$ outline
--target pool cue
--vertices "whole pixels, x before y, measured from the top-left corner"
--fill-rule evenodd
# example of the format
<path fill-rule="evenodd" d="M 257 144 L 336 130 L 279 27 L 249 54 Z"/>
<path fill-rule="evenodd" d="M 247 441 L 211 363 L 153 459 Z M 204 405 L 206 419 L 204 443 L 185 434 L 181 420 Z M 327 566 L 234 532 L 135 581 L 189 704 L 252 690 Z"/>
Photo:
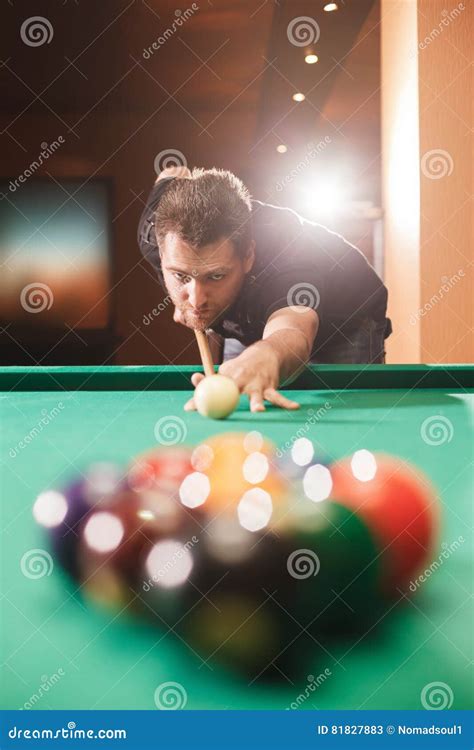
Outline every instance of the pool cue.
<path fill-rule="evenodd" d="M 203 365 L 204 373 L 206 377 L 214 375 L 214 366 L 208 340 L 205 331 L 195 329 L 194 331 L 199 349 L 200 354 Z"/>

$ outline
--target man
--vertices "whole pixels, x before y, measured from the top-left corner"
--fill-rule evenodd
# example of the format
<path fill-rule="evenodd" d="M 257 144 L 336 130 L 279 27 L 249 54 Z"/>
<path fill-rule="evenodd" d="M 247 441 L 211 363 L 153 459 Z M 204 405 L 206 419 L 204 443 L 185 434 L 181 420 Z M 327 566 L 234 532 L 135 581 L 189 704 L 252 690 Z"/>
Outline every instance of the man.
<path fill-rule="evenodd" d="M 159 279 L 175 305 L 174 320 L 193 329 L 211 330 L 214 357 L 220 362 L 219 373 L 231 377 L 249 398 L 251 412 L 265 411 L 264 400 L 285 409 L 295 409 L 300 406 L 278 392 L 279 386 L 295 377 L 308 361 L 323 363 L 382 363 L 384 359 L 384 339 L 391 331 L 390 321 L 386 318 L 387 290 L 361 252 L 339 235 L 318 224 L 305 220 L 293 211 L 252 200 L 242 182 L 227 170 L 172 167 L 164 170 L 157 179 L 139 223 L 138 238 L 141 251 L 157 272 Z M 196 372 L 191 379 L 195 387 L 202 377 Z M 193 399 L 184 408 L 194 409 Z"/>

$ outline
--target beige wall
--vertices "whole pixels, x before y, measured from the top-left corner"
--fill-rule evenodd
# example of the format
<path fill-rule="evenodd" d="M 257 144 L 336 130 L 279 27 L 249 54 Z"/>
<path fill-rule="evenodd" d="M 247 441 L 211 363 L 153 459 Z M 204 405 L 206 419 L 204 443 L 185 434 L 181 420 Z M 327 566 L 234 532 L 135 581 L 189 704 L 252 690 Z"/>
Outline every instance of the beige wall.
<path fill-rule="evenodd" d="M 472 53 L 473 27 L 473 0 L 448 3 L 443 0 L 418 0 L 420 136 L 420 152 L 424 168 L 421 172 L 421 303 L 431 308 L 421 320 L 421 357 L 422 361 L 451 362 L 466 362 L 474 360 L 472 330 L 473 290 L 472 272 L 468 265 L 473 261 L 472 204 L 472 141 L 471 137 L 473 86 L 469 66 Z"/>
<path fill-rule="evenodd" d="M 387 362 L 419 362 L 420 340 L 420 323 L 410 324 L 410 318 L 420 307 L 420 225 L 419 154 L 418 69 L 416 53 L 417 35 L 416 0 L 383 0 L 381 14 L 382 88 L 382 202 L 384 213 L 385 282 L 389 290 L 389 314 L 395 331 L 387 341 Z"/>
<path fill-rule="evenodd" d="M 442 0 L 382 0 L 382 97 L 383 185 L 385 220 L 386 281 L 390 294 L 389 313 L 393 320 L 395 333 L 387 343 L 388 362 L 467 362 L 473 360 L 472 317 L 473 287 L 469 265 L 472 261 L 472 173 L 470 124 L 472 120 L 472 86 L 469 70 L 469 42 L 472 38 L 472 3 L 447 4 Z"/>

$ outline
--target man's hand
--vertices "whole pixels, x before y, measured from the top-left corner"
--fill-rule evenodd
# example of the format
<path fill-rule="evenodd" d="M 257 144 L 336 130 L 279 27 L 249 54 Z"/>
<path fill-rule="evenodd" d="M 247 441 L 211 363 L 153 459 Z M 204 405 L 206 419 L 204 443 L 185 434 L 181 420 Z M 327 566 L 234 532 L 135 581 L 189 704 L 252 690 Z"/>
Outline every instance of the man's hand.
<path fill-rule="evenodd" d="M 291 382 L 303 369 L 310 357 L 319 324 L 319 318 L 315 310 L 301 306 L 277 309 L 268 319 L 264 329 L 262 340 L 251 346 L 238 357 L 223 364 L 219 370 L 223 374 L 234 378 L 242 391 L 249 396 L 251 411 L 265 411 L 264 400 L 284 409 L 298 409 L 300 404 L 283 396 L 277 389 L 284 383 Z"/>
<path fill-rule="evenodd" d="M 158 176 L 155 183 L 164 178 L 174 177 L 181 178 L 190 178 L 191 174 L 190 170 L 184 166 L 174 166 L 165 168 Z"/>
<path fill-rule="evenodd" d="M 239 388 L 240 392 L 248 396 L 250 403 L 250 411 L 255 412 L 265 411 L 263 400 L 268 401 L 276 406 L 287 409 L 299 409 L 299 404 L 283 396 L 277 389 L 279 385 L 279 362 L 278 357 L 270 344 L 264 341 L 260 341 L 250 347 L 237 357 L 223 363 L 219 368 L 219 374 L 232 378 Z M 192 382 L 195 387 L 205 377 L 200 372 L 192 375 Z M 187 411 L 195 409 L 194 399 L 190 399 L 184 407 Z"/>
<path fill-rule="evenodd" d="M 291 381 L 301 370 L 309 359 L 319 324 L 318 314 L 312 309 L 303 307 L 281 308 L 274 312 L 267 321 L 262 339 L 249 347 L 237 357 L 223 363 L 219 368 L 218 373 L 233 378 L 240 391 L 249 397 L 251 412 L 265 411 L 264 400 L 284 409 L 299 409 L 299 404 L 285 397 L 277 390 L 281 383 Z M 194 388 L 205 377 L 202 373 L 196 373 L 191 377 Z M 194 399 L 189 399 L 184 408 L 188 411 L 195 409 Z"/>

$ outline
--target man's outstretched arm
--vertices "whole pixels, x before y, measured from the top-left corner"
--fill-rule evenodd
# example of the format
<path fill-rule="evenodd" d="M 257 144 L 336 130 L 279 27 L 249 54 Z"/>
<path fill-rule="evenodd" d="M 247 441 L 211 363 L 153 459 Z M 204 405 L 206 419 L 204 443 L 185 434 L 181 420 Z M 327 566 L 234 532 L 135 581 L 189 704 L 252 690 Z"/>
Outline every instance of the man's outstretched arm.
<path fill-rule="evenodd" d="M 248 347 L 244 352 L 235 358 L 224 362 L 219 368 L 219 373 L 232 378 L 237 384 L 240 391 L 249 397 L 251 412 L 265 411 L 264 400 L 285 409 L 298 409 L 299 404 L 285 397 L 278 391 L 279 387 L 295 378 L 309 360 L 319 324 L 318 314 L 310 308 L 300 307 L 282 308 L 274 312 L 267 321 L 262 339 Z M 191 379 L 195 387 L 204 376 L 196 372 Z M 195 408 L 192 398 L 184 407 L 188 410 Z"/>

